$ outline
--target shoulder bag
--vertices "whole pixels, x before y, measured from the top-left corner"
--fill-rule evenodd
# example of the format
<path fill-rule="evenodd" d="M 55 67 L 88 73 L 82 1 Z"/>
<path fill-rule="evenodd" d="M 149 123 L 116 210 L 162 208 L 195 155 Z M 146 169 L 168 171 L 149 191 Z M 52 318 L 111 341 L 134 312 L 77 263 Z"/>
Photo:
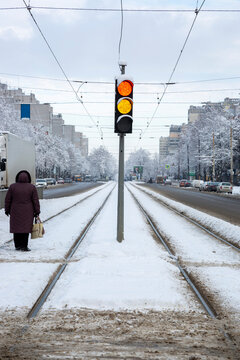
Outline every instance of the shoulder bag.
<path fill-rule="evenodd" d="M 35 220 L 32 228 L 31 237 L 31 239 L 34 239 L 43 237 L 43 236 L 45 232 L 42 221 L 41 220 L 39 216 L 37 216 L 36 218 L 35 216 Z"/>

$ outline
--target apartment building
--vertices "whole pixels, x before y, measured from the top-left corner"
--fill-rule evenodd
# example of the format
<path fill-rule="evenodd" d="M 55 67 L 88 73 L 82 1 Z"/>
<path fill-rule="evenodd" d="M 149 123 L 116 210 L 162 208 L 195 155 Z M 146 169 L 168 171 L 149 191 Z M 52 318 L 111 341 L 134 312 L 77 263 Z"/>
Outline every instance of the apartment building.
<path fill-rule="evenodd" d="M 41 125 L 44 130 L 48 133 L 58 136 L 73 144 L 76 148 L 80 149 L 83 156 L 88 157 L 88 139 L 81 133 L 75 132 L 75 126 L 71 125 L 66 125 L 63 118 L 61 114 L 54 115 L 52 106 L 48 103 L 41 104 L 36 98 L 35 94 L 31 94 L 27 95 L 23 92 L 21 88 L 15 89 L 11 89 L 5 84 L 0 83 L 0 96 L 3 96 L 9 103 L 13 103 L 15 107 L 19 114 L 20 120 L 28 121 L 32 124 Z"/>

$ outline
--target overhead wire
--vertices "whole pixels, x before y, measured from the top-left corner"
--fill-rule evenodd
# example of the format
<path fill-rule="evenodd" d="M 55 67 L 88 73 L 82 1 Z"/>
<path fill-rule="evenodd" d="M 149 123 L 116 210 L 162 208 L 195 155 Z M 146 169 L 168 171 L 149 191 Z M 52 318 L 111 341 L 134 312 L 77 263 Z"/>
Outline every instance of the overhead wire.
<path fill-rule="evenodd" d="M 46 44 L 51 53 L 59 67 L 64 76 L 66 80 L 70 86 L 76 97 L 79 102 L 81 103 L 92 122 L 93 122 L 98 129 L 101 138 L 103 141 L 103 135 L 97 123 L 95 122 L 90 113 L 89 113 L 82 100 L 79 96 L 77 92 L 73 86 L 67 75 L 59 61 L 56 56 L 50 45 L 42 31 L 36 20 L 31 11 L 31 6 L 27 4 L 25 0 L 23 0 L 23 2 L 31 17 L 40 33 Z"/>
<path fill-rule="evenodd" d="M 121 9 L 115 8 L 87 8 L 73 7 L 41 6 L 33 6 L 32 4 L 31 8 L 33 9 L 44 10 L 54 10 L 75 11 L 80 11 L 101 12 L 121 12 Z M 195 11 L 196 10 L 188 9 L 146 9 L 127 8 L 123 9 L 123 13 L 124 12 L 157 13 L 161 12 L 164 13 L 191 13 Z M 201 12 L 213 13 L 217 12 L 218 13 L 239 13 L 240 9 L 205 9 L 200 11 L 203 11 Z M 18 6 L 20 7 L 1 7 L 0 10 L 23 10 L 26 8 L 24 7 Z"/>
<path fill-rule="evenodd" d="M 171 84 L 173 85 L 188 84 L 193 83 L 210 82 L 219 81 L 232 80 L 236 80 L 240 79 L 240 76 L 234 76 L 230 77 L 217 78 L 207 79 L 198 80 L 182 81 L 177 81 Z M 0 75 L 13 76 L 19 77 L 34 78 L 38 79 L 56 81 L 65 82 L 68 80 L 64 79 L 56 78 L 45 77 L 41 77 L 29 75 L 18 74 L 8 73 L 4 73 L 0 72 Z M 77 80 L 71 79 L 70 81 L 72 82 L 90 84 L 101 84 L 112 85 L 115 83 L 112 81 L 82 80 Z M 143 85 L 152 86 L 165 85 L 168 83 L 164 82 L 134 82 L 134 85 Z"/>
<path fill-rule="evenodd" d="M 168 91 L 167 94 L 177 94 L 192 93 L 213 92 L 236 91 L 240 91 L 240 87 L 238 88 L 230 88 L 210 89 L 204 89 L 192 90 L 172 91 Z M 72 93 L 72 90 L 61 89 L 45 88 L 21 86 L 21 89 L 28 89 L 44 91 L 63 92 L 68 93 Z M 94 91 L 88 90 L 90 91 L 81 91 L 81 94 L 109 94 L 113 95 L 115 90 L 111 91 L 104 91 L 106 90 L 98 91 Z M 137 95 L 159 95 L 160 92 L 154 91 L 156 92 L 144 91 L 135 91 L 134 94 Z M 17 86 L 13 86 L 11 87 L 15 87 Z"/>
<path fill-rule="evenodd" d="M 154 117 L 159 107 L 162 102 L 162 100 L 165 95 L 169 85 L 170 85 L 172 78 L 175 72 L 181 58 L 186 45 L 194 26 L 199 13 L 201 10 L 206 0 L 203 0 L 199 8 L 197 9 L 195 9 L 195 16 L 187 35 L 180 52 L 176 62 L 171 73 L 167 82 L 164 88 L 164 90 L 158 102 L 156 109 L 155 109 L 150 121 L 148 122 L 146 127 L 144 131 L 143 129 L 142 137 L 138 140 L 140 141 L 145 134 L 147 130 L 151 124 Z"/>
<path fill-rule="evenodd" d="M 182 105 L 191 104 L 200 104 L 203 102 L 199 101 L 194 101 L 196 102 L 190 101 L 169 101 L 165 101 L 161 103 L 164 104 L 184 104 Z M 112 104 L 112 101 L 85 101 L 85 103 L 98 104 Z M 49 101 L 50 104 L 76 104 L 79 102 L 75 101 L 76 102 L 72 101 L 60 102 L 56 101 Z M 136 101 L 133 103 L 138 104 L 154 104 L 158 101 Z"/>

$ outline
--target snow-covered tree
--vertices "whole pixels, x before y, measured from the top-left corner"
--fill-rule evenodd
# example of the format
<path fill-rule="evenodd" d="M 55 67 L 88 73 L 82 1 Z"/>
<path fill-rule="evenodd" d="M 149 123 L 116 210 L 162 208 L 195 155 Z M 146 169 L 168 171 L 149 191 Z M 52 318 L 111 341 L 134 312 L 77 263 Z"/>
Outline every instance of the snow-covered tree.
<path fill-rule="evenodd" d="M 20 120 L 20 114 L 15 108 L 13 104 L 8 101 L 3 97 L 0 97 L 0 131 L 8 131 L 24 139 L 33 141 L 35 143 L 36 155 L 36 166 L 37 176 L 50 177 L 56 174 L 59 176 L 71 176 L 75 174 L 80 174 L 87 171 L 89 167 L 86 159 L 82 157 L 80 150 L 76 148 L 70 142 L 70 144 L 63 139 L 50 133 L 46 133 L 46 132 L 41 125 L 34 125 L 25 120 Z"/>
<path fill-rule="evenodd" d="M 100 146 L 100 147 L 94 149 L 91 153 L 88 158 L 89 164 L 89 171 L 92 176 L 102 179 L 113 178 L 115 177 L 117 171 L 116 162 L 115 158 L 114 158 L 111 154 L 104 146 Z"/>
<path fill-rule="evenodd" d="M 196 178 L 209 179 L 215 179 L 220 181 L 229 177 L 229 173 L 231 157 L 239 169 L 240 147 L 240 127 L 239 106 L 228 107 L 224 104 L 214 104 L 208 103 L 202 109 L 201 117 L 193 123 L 190 123 L 184 127 L 180 139 L 178 149 L 178 153 L 166 161 L 177 164 L 177 168 L 178 178 L 188 178 L 190 171 L 195 171 Z"/>
<path fill-rule="evenodd" d="M 150 153 L 146 150 L 145 150 L 141 148 L 140 149 L 130 154 L 128 160 L 126 161 L 125 168 L 125 176 L 128 178 L 133 171 L 135 166 L 142 166 L 143 170 L 142 179 L 147 180 L 151 178 L 155 179 L 159 169 L 158 163 L 159 163 L 158 155 L 154 154 L 153 158 L 151 158 Z"/>

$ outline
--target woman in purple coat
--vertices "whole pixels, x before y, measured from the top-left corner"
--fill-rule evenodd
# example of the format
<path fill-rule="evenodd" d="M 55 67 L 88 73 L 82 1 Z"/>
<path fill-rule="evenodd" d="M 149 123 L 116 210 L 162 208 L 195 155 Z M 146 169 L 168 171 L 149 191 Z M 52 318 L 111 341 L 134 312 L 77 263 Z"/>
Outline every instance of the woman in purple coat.
<path fill-rule="evenodd" d="M 22 169 L 16 176 L 16 182 L 10 185 L 9 189 L 6 195 L 5 202 L 5 213 L 7 216 L 10 215 L 10 232 L 14 234 L 14 241 L 16 250 L 29 251 L 28 244 L 28 240 L 29 234 L 32 230 L 33 222 L 34 217 L 39 215 L 40 211 L 40 206 L 37 191 L 35 186 L 31 182 L 31 177 L 28 171 Z"/>

